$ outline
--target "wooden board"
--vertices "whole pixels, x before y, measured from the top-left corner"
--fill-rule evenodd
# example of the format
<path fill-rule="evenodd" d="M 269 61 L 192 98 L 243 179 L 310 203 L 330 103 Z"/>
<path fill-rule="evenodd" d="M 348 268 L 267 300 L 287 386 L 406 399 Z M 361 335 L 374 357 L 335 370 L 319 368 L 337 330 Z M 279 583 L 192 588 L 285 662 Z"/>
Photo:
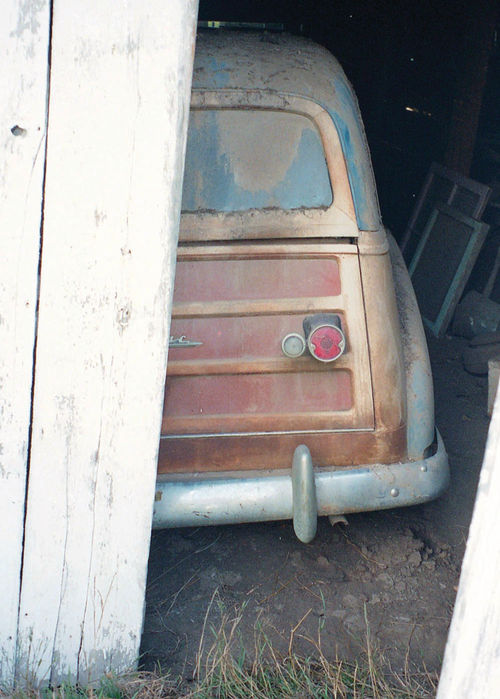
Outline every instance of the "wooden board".
<path fill-rule="evenodd" d="M 446 331 L 456 306 L 459 301 L 489 228 L 487 224 L 475 220 L 446 205 L 439 205 L 432 213 L 410 265 L 409 271 L 424 321 L 436 336 L 442 336 Z"/>
<path fill-rule="evenodd" d="M 19 677 L 56 684 L 66 679 L 84 684 L 108 671 L 120 672 L 136 664 L 143 620 L 144 597 L 169 329 L 169 317 L 182 182 L 182 176 L 197 8 L 196 0 L 153 1 L 146 5 L 139 0 L 105 0 L 91 6 L 78 0 L 56 0 L 53 4 L 49 126 L 32 440 L 19 630 L 20 642 Z"/>
<path fill-rule="evenodd" d="M 25 499 L 25 487 L 28 452 L 39 251 L 46 132 L 47 70 L 50 20 L 48 0 L 35 3 L 20 3 L 16 0 L 3 0 L 0 11 L 0 55 L 3 68 L 0 92 L 1 131 L 0 190 L 1 249 L 0 266 L 0 508 L 1 515 L 0 540 L 1 573 L 0 578 L 0 684 L 10 684 L 14 674 L 14 655 L 16 646 Z"/>
<path fill-rule="evenodd" d="M 466 550 L 462 566 L 461 576 L 436 699 L 452 699 L 491 698 L 499 696 L 500 680 L 500 596 L 498 590 L 498 582 L 500 575 L 500 547 L 497 536 L 500 526 L 500 509 L 498 505 L 500 498 L 500 396 L 497 394 L 486 447 Z"/>
<path fill-rule="evenodd" d="M 466 177 L 437 163 L 432 163 L 417 200 L 401 243 L 401 248 L 407 263 L 411 260 L 417 248 L 430 217 L 436 205 L 441 204 L 447 204 L 467 216 L 479 220 L 488 202 L 492 191 L 490 187 L 486 185 Z"/>

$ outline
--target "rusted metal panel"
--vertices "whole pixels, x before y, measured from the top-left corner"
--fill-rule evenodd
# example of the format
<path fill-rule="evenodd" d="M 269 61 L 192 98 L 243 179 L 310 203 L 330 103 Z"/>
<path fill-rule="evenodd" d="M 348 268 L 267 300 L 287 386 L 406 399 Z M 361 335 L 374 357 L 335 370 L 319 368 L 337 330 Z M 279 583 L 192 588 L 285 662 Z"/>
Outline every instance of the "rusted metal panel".
<path fill-rule="evenodd" d="M 360 255 L 360 263 L 369 345 L 370 349 L 375 420 L 376 429 L 393 429 L 400 425 L 405 425 L 407 416 L 405 374 L 399 322 L 391 263 L 389 253 Z"/>
<path fill-rule="evenodd" d="M 313 432 L 323 430 L 327 431 L 369 429 L 362 425 L 358 427 L 359 417 L 354 406 L 350 409 L 320 410 L 306 411 L 308 406 L 303 406 L 302 412 L 270 412 L 225 414 L 221 415 L 200 413 L 190 416 L 165 417 L 163 423 L 163 436 L 185 436 L 191 438 L 200 435 L 237 437 L 257 433 L 272 433 L 279 434 L 290 432 L 300 433 L 304 431 Z M 291 381 L 290 376 L 297 379 L 296 375 L 288 375 L 288 383 L 295 385 L 303 380 Z M 333 375 L 330 386 L 338 383 Z M 282 378 L 281 384 L 285 384 L 282 373 L 275 376 Z M 311 382 L 315 388 L 320 384 L 315 381 Z M 255 381 L 257 387 L 260 381 Z"/>
<path fill-rule="evenodd" d="M 302 320 L 305 314 L 293 312 L 273 315 L 266 315 L 217 317 L 175 318 L 171 324 L 172 337 L 184 336 L 193 341 L 203 337 L 203 343 L 193 348 L 171 346 L 169 357 L 169 376 L 187 373 L 194 373 L 196 367 L 205 373 L 234 372 L 238 366 L 239 370 L 254 374 L 258 372 L 275 371 L 324 371 L 332 369 L 320 363 L 312 364 L 307 358 L 303 357 L 292 360 L 285 358 L 281 352 L 281 340 L 289 333 L 303 333 Z M 336 367 L 347 365 L 345 358 L 338 358 Z M 231 361 L 239 363 L 231 366 Z M 216 366 L 212 360 L 217 360 Z"/>
<path fill-rule="evenodd" d="M 196 481 L 181 474 L 162 476 L 158 479 L 154 506 L 153 527 L 193 526 L 296 518 L 294 492 L 296 488 L 289 469 L 278 471 L 253 471 L 244 473 L 202 474 Z M 320 516 L 396 507 L 424 502 L 439 496 L 449 483 L 446 452 L 438 432 L 436 453 L 426 459 L 400 463 L 378 464 L 364 464 L 346 468 L 308 469 L 311 487 L 313 478 L 317 511 L 308 503 L 309 517 Z"/>
<path fill-rule="evenodd" d="M 175 418 L 167 419 L 166 423 L 175 434 L 177 419 L 193 418 L 193 432 L 203 430 L 206 422 L 212 417 L 218 416 L 217 427 L 224 429 L 224 416 L 230 415 L 233 423 L 240 416 L 260 416 L 268 429 L 273 429 L 271 416 L 301 416 L 309 413 L 326 413 L 349 410 L 352 405 L 350 373 L 344 370 L 332 370 L 327 373 L 316 372 L 219 375 L 191 376 L 180 376 L 169 378 L 165 404 L 167 415 L 175 414 Z M 279 429 L 279 417 L 274 428 Z"/>
<path fill-rule="evenodd" d="M 338 468 L 348 467 L 359 463 L 396 463 L 404 460 L 406 447 L 406 427 L 402 426 L 392 431 L 374 431 L 354 430 L 318 432 L 318 431 L 271 434 L 225 435 L 209 437 L 183 438 L 162 438 L 160 442 L 159 465 L 159 474 L 205 472 L 240 471 L 274 469 L 289 469 L 295 448 L 304 443 L 310 448 L 314 466 L 318 468 L 334 466 Z"/>
<path fill-rule="evenodd" d="M 232 244 L 207 247 L 180 246 L 179 251 L 172 320 L 172 338 L 183 338 L 188 344 L 177 343 L 171 350 L 166 387 L 162 434 L 182 439 L 187 449 L 186 459 L 194 472 L 204 465 L 187 455 L 198 446 L 187 445 L 189 434 L 197 442 L 200 435 L 213 435 L 219 442 L 231 441 L 229 452 L 218 449 L 218 468 L 234 468 L 236 451 L 242 468 L 253 468 L 254 460 L 246 462 L 248 439 L 238 444 L 239 435 L 276 432 L 272 439 L 277 444 L 282 433 L 325 430 L 374 429 L 370 369 L 358 257 L 355 246 L 327 244 L 325 251 L 321 245 L 297 242 L 282 244 Z M 292 332 L 302 333 L 303 319 L 317 311 L 338 313 L 348 348 L 338 360 L 326 365 L 309 356 L 291 359 L 283 355 L 281 344 L 283 337 Z M 177 458 L 169 459 L 169 469 L 176 470 Z M 331 451 L 328 462 L 338 457 Z M 275 446 L 269 449 L 274 458 Z"/>

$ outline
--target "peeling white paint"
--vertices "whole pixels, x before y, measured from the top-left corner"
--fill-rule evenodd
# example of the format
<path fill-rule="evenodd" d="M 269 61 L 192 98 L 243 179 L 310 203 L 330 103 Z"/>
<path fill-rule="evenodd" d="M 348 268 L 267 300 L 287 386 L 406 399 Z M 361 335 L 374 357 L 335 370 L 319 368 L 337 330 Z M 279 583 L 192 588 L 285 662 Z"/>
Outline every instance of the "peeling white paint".
<path fill-rule="evenodd" d="M 500 599 L 498 589 L 498 582 L 500 574 L 500 548 L 496 538 L 500 523 L 500 512 L 498 504 L 500 500 L 500 393 L 497 392 L 476 497 L 461 573 L 458 591 L 444 657 L 437 695 L 437 699 L 474 699 L 499 697 L 500 691 Z"/>
<path fill-rule="evenodd" d="M 197 6 L 197 0 L 154 0 L 146 6 L 139 0 L 104 0 L 97 4 L 79 0 L 54 0 L 49 129 L 32 441 L 19 628 L 18 677 L 55 682 L 70 679 L 84 683 L 110 670 L 119 672 L 135 665 L 139 649 L 161 417 L 184 154 Z"/>
<path fill-rule="evenodd" d="M 2 78 L 0 90 L 0 210 L 2 253 L 0 260 L 0 429 L 0 509 L 1 516 L 0 541 L 0 683 L 10 683 L 13 677 L 17 631 L 26 478 L 35 328 L 35 319 L 45 147 L 49 21 L 48 0 L 20 3 L 16 0 L 3 0 L 0 10 L 0 57 L 2 68 Z"/>

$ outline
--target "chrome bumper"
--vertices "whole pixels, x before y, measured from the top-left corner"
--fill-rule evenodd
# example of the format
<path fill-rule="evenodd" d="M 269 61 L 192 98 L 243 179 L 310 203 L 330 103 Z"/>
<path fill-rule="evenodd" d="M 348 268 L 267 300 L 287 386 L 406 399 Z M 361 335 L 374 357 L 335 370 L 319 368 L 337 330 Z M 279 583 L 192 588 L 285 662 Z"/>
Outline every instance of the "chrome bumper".
<path fill-rule="evenodd" d="M 291 470 L 255 472 L 243 476 L 235 475 L 199 474 L 188 479 L 184 474 L 160 476 L 157 482 L 153 516 L 153 528 L 212 525 L 290 519 L 294 519 L 294 493 Z M 318 516 L 376 510 L 421 503 L 434 499 L 444 492 L 449 482 L 448 459 L 441 436 L 437 432 L 437 450 L 431 457 L 418 461 L 385 465 L 373 464 L 338 470 L 319 469 L 314 471 L 314 478 Z"/>

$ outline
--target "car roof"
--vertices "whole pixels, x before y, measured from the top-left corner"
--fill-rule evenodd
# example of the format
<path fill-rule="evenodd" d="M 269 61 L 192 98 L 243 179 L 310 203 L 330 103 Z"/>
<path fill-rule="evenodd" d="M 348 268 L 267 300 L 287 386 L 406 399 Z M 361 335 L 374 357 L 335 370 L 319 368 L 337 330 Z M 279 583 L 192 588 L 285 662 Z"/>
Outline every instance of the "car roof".
<path fill-rule="evenodd" d="M 329 113 L 336 126 L 346 160 L 359 230 L 373 231 L 382 228 L 372 168 L 356 96 L 339 63 L 326 49 L 305 38 L 279 33 L 229 31 L 225 30 L 208 30 L 198 33 L 193 74 L 193 90 L 257 90 L 304 97 L 317 103 Z"/>

